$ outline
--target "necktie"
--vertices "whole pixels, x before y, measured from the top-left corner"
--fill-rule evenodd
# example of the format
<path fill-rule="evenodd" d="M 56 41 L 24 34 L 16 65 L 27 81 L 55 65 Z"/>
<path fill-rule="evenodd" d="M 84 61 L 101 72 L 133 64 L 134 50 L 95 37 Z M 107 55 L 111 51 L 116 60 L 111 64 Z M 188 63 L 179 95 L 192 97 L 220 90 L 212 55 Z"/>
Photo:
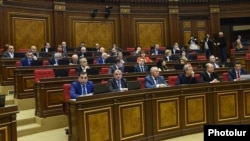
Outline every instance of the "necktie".
<path fill-rule="evenodd" d="M 86 85 L 81 85 L 82 87 L 82 95 L 83 95 L 87 94 Z"/>
<path fill-rule="evenodd" d="M 157 79 L 154 79 L 156 86 L 158 83 Z"/>
<path fill-rule="evenodd" d="M 144 72 L 144 69 L 142 65 L 141 68 L 141 72 Z"/>
<path fill-rule="evenodd" d="M 121 84 L 119 79 L 117 82 L 118 89 L 121 89 Z"/>
<path fill-rule="evenodd" d="M 237 71 L 237 78 L 240 78 L 240 73 L 241 72 Z"/>
<path fill-rule="evenodd" d="M 31 63 L 31 59 L 28 59 L 28 65 L 32 64 Z"/>

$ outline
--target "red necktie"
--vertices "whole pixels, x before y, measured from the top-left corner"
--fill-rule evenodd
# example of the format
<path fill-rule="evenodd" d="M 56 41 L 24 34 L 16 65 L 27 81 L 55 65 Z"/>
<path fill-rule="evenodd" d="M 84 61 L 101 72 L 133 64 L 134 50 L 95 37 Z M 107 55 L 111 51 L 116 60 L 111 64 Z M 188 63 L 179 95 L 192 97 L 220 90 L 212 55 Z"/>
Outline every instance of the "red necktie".
<path fill-rule="evenodd" d="M 237 73 L 237 78 L 240 78 L 240 74 L 238 70 Z"/>

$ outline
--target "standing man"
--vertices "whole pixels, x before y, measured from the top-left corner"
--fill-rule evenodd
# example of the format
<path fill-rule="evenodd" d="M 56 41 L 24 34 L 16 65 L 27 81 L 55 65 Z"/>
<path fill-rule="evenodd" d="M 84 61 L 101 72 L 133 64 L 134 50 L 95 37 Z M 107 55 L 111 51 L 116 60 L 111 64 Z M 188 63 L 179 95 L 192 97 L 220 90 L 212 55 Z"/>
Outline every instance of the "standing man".
<path fill-rule="evenodd" d="M 209 59 L 209 57 L 211 54 L 215 54 L 213 52 L 213 42 L 210 38 L 210 35 L 208 34 L 207 33 L 205 37 L 202 41 L 201 39 L 201 43 L 203 47 L 204 53 L 206 53 L 206 58 Z"/>
<path fill-rule="evenodd" d="M 94 92 L 94 86 L 92 81 L 88 81 L 88 77 L 86 72 L 81 72 L 78 78 L 79 79 L 71 83 L 70 93 L 71 99 L 76 99 L 77 97 L 86 95 Z"/>
<path fill-rule="evenodd" d="M 112 78 L 108 80 L 109 90 L 112 92 L 117 91 L 121 91 L 128 90 L 127 82 L 126 79 L 122 78 L 122 74 L 121 70 L 117 69 L 118 70 L 115 70 L 113 74 L 113 78 Z"/>
<path fill-rule="evenodd" d="M 234 67 L 234 68 L 228 71 L 228 80 L 231 81 L 239 81 L 240 79 L 240 75 L 246 75 L 247 73 L 248 72 L 244 69 L 242 69 L 241 64 L 240 62 L 235 62 Z"/>
<path fill-rule="evenodd" d="M 150 74 L 145 77 L 145 87 L 148 88 L 154 88 L 163 87 L 167 87 L 168 85 L 163 76 L 160 76 L 159 73 L 160 73 L 157 67 L 151 67 L 150 72 Z"/>
<path fill-rule="evenodd" d="M 213 44 L 218 47 L 220 55 L 220 57 L 222 65 L 226 65 L 225 64 L 227 61 L 227 51 L 226 40 L 224 36 L 223 32 L 219 32 L 219 36 L 217 40 L 218 41 Z"/>

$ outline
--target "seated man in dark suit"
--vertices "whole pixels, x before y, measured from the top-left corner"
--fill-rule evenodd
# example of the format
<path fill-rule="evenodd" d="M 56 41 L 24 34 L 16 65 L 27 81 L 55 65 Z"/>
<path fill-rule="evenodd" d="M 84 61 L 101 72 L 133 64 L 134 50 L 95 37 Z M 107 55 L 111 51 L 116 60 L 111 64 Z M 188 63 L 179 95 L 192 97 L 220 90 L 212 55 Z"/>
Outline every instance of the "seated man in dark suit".
<path fill-rule="evenodd" d="M 14 58 L 14 46 L 12 45 L 8 45 L 8 47 L 7 51 L 4 52 L 2 56 L 2 58 Z"/>
<path fill-rule="evenodd" d="M 58 60 L 62 59 L 62 53 L 56 52 L 58 53 L 55 53 L 53 57 L 48 60 L 48 64 L 51 65 L 58 65 Z"/>
<path fill-rule="evenodd" d="M 146 65 L 144 65 L 144 59 L 139 59 L 139 61 L 137 65 L 135 65 L 135 72 L 148 72 L 148 66 Z"/>
<path fill-rule="evenodd" d="M 151 49 L 150 54 L 153 55 L 160 55 L 164 54 L 164 51 L 159 50 L 159 44 L 155 44 L 155 45 L 153 49 Z"/>
<path fill-rule="evenodd" d="M 118 59 L 116 59 L 115 62 L 115 64 L 109 67 L 109 74 L 113 74 L 115 71 L 115 70 L 119 69 L 123 74 L 124 72 L 124 67 L 122 61 Z"/>
<path fill-rule="evenodd" d="M 145 88 L 154 88 L 163 87 L 167 87 L 168 85 L 163 76 L 160 76 L 159 73 L 160 73 L 157 67 L 151 67 L 150 72 L 150 74 L 145 77 Z"/>
<path fill-rule="evenodd" d="M 89 95 L 94 92 L 94 86 L 92 81 L 88 81 L 88 78 L 87 73 L 83 72 L 81 72 L 78 78 L 79 79 L 71 83 L 70 93 L 71 99 L 75 99 L 80 96 L 84 96 Z"/>
<path fill-rule="evenodd" d="M 87 68 L 88 70 L 90 68 L 88 64 L 88 62 L 86 58 L 81 58 L 80 60 L 80 64 L 76 69 L 76 75 L 78 75 L 82 72 L 87 72 Z"/>
<path fill-rule="evenodd" d="M 46 42 L 43 48 L 41 48 L 41 52 L 46 52 L 46 53 L 54 51 L 53 47 L 52 49 L 49 42 Z"/>
<path fill-rule="evenodd" d="M 247 73 L 248 72 L 244 69 L 242 69 L 241 64 L 240 62 L 235 62 L 234 67 L 234 68 L 228 71 L 228 80 L 231 81 L 239 81 L 240 79 L 240 75 L 246 75 Z"/>
<path fill-rule="evenodd" d="M 101 56 L 101 58 L 100 56 L 97 60 L 97 64 L 105 64 L 107 62 L 105 62 L 108 57 L 108 54 L 105 52 L 103 52 Z"/>
<path fill-rule="evenodd" d="M 216 61 L 216 57 L 214 55 L 210 55 L 209 58 L 209 63 L 210 63 L 214 66 L 215 70 L 216 68 L 220 68 L 221 64 L 217 62 Z"/>
<path fill-rule="evenodd" d="M 37 59 L 35 58 L 37 57 L 34 57 L 33 53 L 30 51 L 29 50 L 26 54 L 26 57 L 22 58 L 21 61 L 20 66 L 31 66 L 32 61 Z"/>
<path fill-rule="evenodd" d="M 128 90 L 127 82 L 126 79 L 122 78 L 122 74 L 121 70 L 118 69 L 114 71 L 113 75 L 114 77 L 108 80 L 109 89 L 111 92 L 118 91 L 123 91 Z"/>
<path fill-rule="evenodd" d="M 201 72 L 200 79 L 201 82 L 216 83 L 221 81 L 218 74 L 214 71 L 214 67 L 213 64 L 209 63 L 208 62 L 205 66 L 206 70 L 203 72 Z"/>
<path fill-rule="evenodd" d="M 185 64 L 183 68 L 184 72 L 185 73 L 179 74 L 178 78 L 176 82 L 176 85 L 185 84 L 194 84 L 198 82 L 196 78 L 195 77 L 194 73 L 193 68 L 190 64 L 186 64 L 186 66 Z"/>

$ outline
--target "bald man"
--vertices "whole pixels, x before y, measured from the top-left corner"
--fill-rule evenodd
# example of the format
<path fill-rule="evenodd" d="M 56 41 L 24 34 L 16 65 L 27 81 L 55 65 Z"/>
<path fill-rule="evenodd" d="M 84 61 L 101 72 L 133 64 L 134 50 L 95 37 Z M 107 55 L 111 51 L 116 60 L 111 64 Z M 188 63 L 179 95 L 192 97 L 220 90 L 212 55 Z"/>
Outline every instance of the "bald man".
<path fill-rule="evenodd" d="M 167 87 L 168 85 L 163 76 L 160 76 L 159 73 L 160 73 L 157 67 L 151 67 L 150 72 L 150 74 L 145 77 L 145 87 L 148 88 L 154 88 L 163 87 Z"/>
<path fill-rule="evenodd" d="M 200 81 L 206 83 L 204 82 L 213 83 L 217 83 L 221 81 L 218 74 L 214 71 L 214 67 L 213 64 L 209 63 L 208 62 L 205 66 L 206 70 L 203 72 L 201 72 L 200 79 Z"/>

